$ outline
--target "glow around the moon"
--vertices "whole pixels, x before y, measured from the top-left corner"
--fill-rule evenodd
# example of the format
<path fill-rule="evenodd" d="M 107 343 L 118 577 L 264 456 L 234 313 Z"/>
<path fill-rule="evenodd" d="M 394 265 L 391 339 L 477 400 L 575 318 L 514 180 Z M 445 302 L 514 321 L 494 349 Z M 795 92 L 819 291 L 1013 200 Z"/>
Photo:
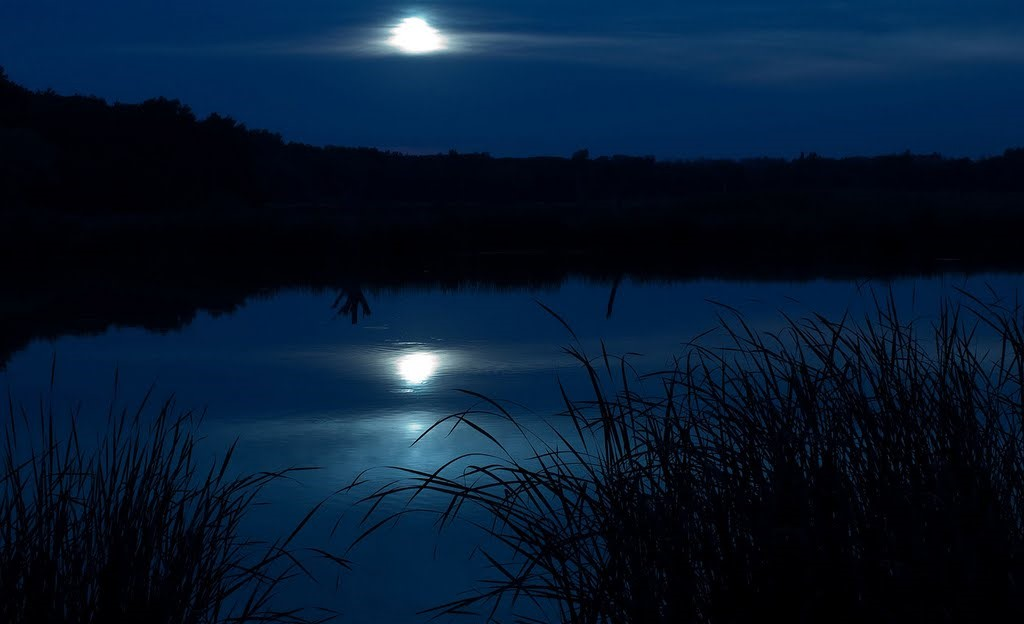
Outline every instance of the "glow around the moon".
<path fill-rule="evenodd" d="M 410 17 L 403 20 L 390 31 L 391 35 L 387 42 L 390 46 L 406 54 L 424 54 L 442 51 L 447 48 L 447 40 L 439 31 L 422 18 L 416 17 Z"/>

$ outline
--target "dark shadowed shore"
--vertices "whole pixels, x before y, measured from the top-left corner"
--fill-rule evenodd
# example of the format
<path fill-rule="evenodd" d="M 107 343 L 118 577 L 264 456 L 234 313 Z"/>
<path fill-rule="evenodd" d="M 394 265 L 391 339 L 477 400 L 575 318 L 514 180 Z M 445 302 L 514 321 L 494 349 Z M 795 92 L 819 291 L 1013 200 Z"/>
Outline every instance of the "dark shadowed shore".
<path fill-rule="evenodd" d="M 1015 271 L 1024 268 L 1018 233 L 1024 230 L 1024 149 L 977 161 L 912 154 L 836 159 L 803 153 L 799 158 L 732 161 L 660 161 L 647 157 L 591 157 L 584 149 L 567 158 L 494 158 L 487 154 L 406 155 L 363 148 L 316 147 L 294 143 L 215 114 L 201 120 L 177 100 L 158 99 L 135 105 L 109 104 L 97 98 L 31 92 L 9 81 L 0 70 L 0 262 L 9 268 L 0 287 L 0 363 L 33 339 L 102 331 L 113 324 L 172 330 L 189 322 L 198 310 L 229 311 L 259 293 L 294 287 L 354 290 L 417 286 L 453 288 L 472 284 L 514 288 L 557 284 L 573 276 L 613 283 L 618 279 L 679 280 L 707 277 L 738 279 L 789 279 L 887 277 L 953 271 Z"/>

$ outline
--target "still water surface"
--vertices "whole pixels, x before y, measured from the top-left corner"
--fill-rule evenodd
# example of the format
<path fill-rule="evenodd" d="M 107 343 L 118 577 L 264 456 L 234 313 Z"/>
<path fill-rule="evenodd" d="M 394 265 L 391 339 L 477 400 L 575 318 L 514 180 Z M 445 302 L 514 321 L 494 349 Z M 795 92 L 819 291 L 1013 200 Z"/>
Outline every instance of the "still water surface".
<path fill-rule="evenodd" d="M 873 293 L 883 296 L 891 289 L 905 318 L 934 316 L 940 297 L 958 297 L 958 289 L 1012 297 L 1024 284 L 1024 275 L 954 275 L 883 282 L 814 281 L 801 283 L 700 281 L 671 284 L 621 283 L 611 316 L 607 315 L 611 285 L 574 281 L 546 290 L 405 290 L 368 293 L 372 313 L 355 324 L 332 309 L 336 294 L 292 291 L 250 301 L 233 315 L 201 315 L 183 330 L 162 334 L 128 328 L 113 329 L 99 336 L 40 341 L 12 357 L 0 380 L 17 398 L 30 404 L 48 391 L 51 358 L 57 356 L 57 384 L 52 399 L 58 406 L 82 405 L 81 428 L 102 425 L 110 401 L 115 370 L 119 372 L 121 401 L 138 400 L 154 382 L 158 398 L 174 393 L 180 407 L 207 410 L 201 430 L 211 451 L 221 451 L 238 438 L 238 470 L 273 470 L 293 466 L 320 466 L 321 470 L 301 476 L 301 482 L 274 488 L 248 529 L 257 534 L 279 534 L 301 513 L 366 470 L 373 484 L 393 477 L 386 465 L 430 469 L 463 452 L 494 450 L 484 439 L 470 431 L 433 435 L 412 446 L 412 442 L 439 418 L 479 403 L 459 388 L 507 401 L 520 422 L 538 431 L 561 426 L 560 379 L 576 397 L 587 398 L 585 381 L 577 364 L 561 350 L 574 340 L 562 324 L 538 305 L 540 301 L 567 320 L 590 356 L 600 354 L 602 339 L 611 354 L 635 353 L 630 359 L 641 373 L 669 368 L 691 338 L 716 326 L 717 302 L 738 308 L 752 326 L 769 331 L 782 325 L 781 312 L 797 317 L 818 313 L 837 318 L 845 312 L 864 313 Z M 483 559 L 471 556 L 476 539 L 469 529 L 438 538 L 427 516 L 414 516 L 360 544 L 347 555 L 355 564 L 336 590 L 333 576 L 315 588 L 295 589 L 290 597 L 340 609 L 348 622 L 425 622 L 414 612 L 455 597 L 483 573 Z M 333 497 L 310 535 L 322 536 L 341 518 L 339 529 L 328 545 L 342 551 L 360 531 L 353 495 Z M 479 421 L 515 452 L 527 452 L 506 422 L 482 415 Z"/>

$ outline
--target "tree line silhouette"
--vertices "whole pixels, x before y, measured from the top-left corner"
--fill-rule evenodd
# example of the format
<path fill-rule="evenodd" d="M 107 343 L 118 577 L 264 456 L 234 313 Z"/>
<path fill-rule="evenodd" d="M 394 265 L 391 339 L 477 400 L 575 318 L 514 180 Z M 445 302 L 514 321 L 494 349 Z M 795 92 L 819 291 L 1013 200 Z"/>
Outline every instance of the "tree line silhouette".
<path fill-rule="evenodd" d="M 160 98 L 137 104 L 110 104 L 98 98 L 30 91 L 14 83 L 0 70 L 0 262 L 10 268 L 0 289 L 0 361 L 35 338 L 101 330 L 111 323 L 160 328 L 179 327 L 200 309 L 227 310 L 254 294 L 289 287 L 328 288 L 343 294 L 337 311 L 350 320 L 370 311 L 358 293 L 380 287 L 487 285 L 497 287 L 552 285 L 577 276 L 613 283 L 622 278 L 672 280 L 717 277 L 741 279 L 863 278 L 947 271 L 1024 270 L 1018 235 L 1024 228 L 1024 148 L 977 160 L 911 154 L 835 159 L 807 153 L 795 159 L 660 161 L 650 157 L 594 157 L 584 148 L 565 158 L 498 158 L 483 154 L 407 155 L 367 148 L 316 147 L 292 142 L 216 114 L 201 119 L 179 101 Z"/>
<path fill-rule="evenodd" d="M 523 288 L 557 284 L 575 275 L 612 284 L 621 279 L 796 279 L 889 276 L 949 270 L 1024 270 L 1018 232 L 1024 231 L 1024 149 L 978 160 L 902 154 L 869 158 L 828 159 L 812 153 L 799 158 L 674 162 L 645 157 L 594 157 L 584 148 L 565 158 L 497 158 L 484 154 L 407 155 L 366 148 L 316 147 L 294 143 L 215 114 L 201 119 L 179 101 L 160 98 L 137 104 L 109 104 L 99 98 L 30 91 L 10 81 L 0 68 L 0 264 L 10 267 L 0 291 L 0 362 L 35 338 L 101 331 L 111 323 L 156 328 L 180 327 L 199 310 L 229 310 L 254 294 L 289 287 L 327 288 L 342 293 L 337 311 L 349 319 L 368 312 L 367 302 L 354 295 L 377 288 L 486 286 Z"/>
<path fill-rule="evenodd" d="M 787 194 L 881 192 L 921 193 L 1024 192 L 1024 149 L 1012 149 L 999 156 L 976 160 L 907 153 L 874 157 L 831 159 L 812 153 L 793 159 L 662 161 L 649 157 L 618 156 L 593 158 L 583 149 L 568 157 L 497 158 L 484 153 L 413 156 L 370 148 L 318 147 L 286 141 L 278 134 L 249 128 L 231 118 L 214 113 L 202 120 L 180 101 L 157 97 L 139 104 L 110 104 L 99 98 L 30 91 L 10 81 L 0 69 L 0 196 L 8 205 L 39 206 L 73 212 L 143 212 L 240 209 L 271 205 L 316 205 L 355 208 L 382 203 L 552 203 L 622 207 L 638 202 L 657 205 L 697 198 L 705 205 L 711 197 L 735 203 L 762 204 L 750 196 L 793 201 Z"/>

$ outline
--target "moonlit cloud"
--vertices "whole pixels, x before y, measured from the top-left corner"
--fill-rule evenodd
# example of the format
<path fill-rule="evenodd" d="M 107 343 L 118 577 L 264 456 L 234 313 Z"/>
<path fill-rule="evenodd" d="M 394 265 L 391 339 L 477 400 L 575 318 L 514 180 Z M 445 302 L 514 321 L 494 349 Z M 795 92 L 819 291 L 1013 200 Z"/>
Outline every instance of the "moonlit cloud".
<path fill-rule="evenodd" d="M 483 31 L 449 31 L 445 30 L 445 53 L 458 55 L 496 58 L 507 57 L 532 58 L 540 60 L 577 57 L 581 51 L 596 49 L 608 50 L 612 48 L 631 47 L 635 45 L 629 38 L 576 35 L 556 35 L 545 33 Z M 286 54 L 299 54 L 350 57 L 394 56 L 397 52 L 391 43 L 393 36 L 392 29 L 382 28 L 365 29 L 347 29 L 306 42 L 263 45 L 262 50 Z"/>
<path fill-rule="evenodd" d="M 350 27 L 303 39 L 201 46 L 149 48 L 152 53 L 235 56 L 312 56 L 355 60 L 407 56 L 434 56 L 420 52 L 443 52 L 445 58 L 505 59 L 598 65 L 665 74 L 675 73 L 724 82 L 755 83 L 781 83 L 806 80 L 848 80 L 943 69 L 957 65 L 1024 64 L 1024 25 L 1008 22 L 1001 24 L 966 23 L 960 27 L 914 25 L 880 11 L 874 23 L 843 27 L 837 19 L 829 26 L 809 25 L 782 27 L 763 6 L 760 13 L 747 7 L 744 19 L 687 24 L 679 21 L 629 21 L 617 29 L 588 32 L 558 31 L 548 24 L 510 20 L 474 21 L 469 15 L 405 17 L 366 26 Z M 396 45 L 396 32 L 404 28 L 420 35 L 413 45 L 406 36 L 404 45 Z M 832 10 L 832 14 L 849 16 L 849 8 Z"/>
<path fill-rule="evenodd" d="M 879 34 L 841 32 L 823 33 L 757 33 L 747 40 L 740 38 L 730 44 L 737 53 L 736 60 L 751 59 L 749 63 L 736 62 L 736 79 L 767 82 L 821 78 L 870 77 L 944 69 L 959 65 L 994 63 L 1024 64 L 1024 41 L 1007 33 L 987 31 L 963 32 L 934 30 L 898 32 Z M 748 52 L 763 52 L 759 59 Z"/>
<path fill-rule="evenodd" d="M 767 29 L 676 34 L 645 32 L 611 35 L 452 30 L 446 31 L 448 55 L 500 59 L 504 58 L 635 67 L 647 71 L 688 73 L 727 81 L 780 82 L 812 78 L 835 79 L 876 76 L 945 67 L 951 64 L 1024 63 L 1024 39 L 1008 30 L 937 30 L 873 32 Z M 370 57 L 396 54 L 391 46 L 381 45 L 383 30 L 349 30 L 311 42 L 277 47 L 278 52 L 341 57 Z"/>

